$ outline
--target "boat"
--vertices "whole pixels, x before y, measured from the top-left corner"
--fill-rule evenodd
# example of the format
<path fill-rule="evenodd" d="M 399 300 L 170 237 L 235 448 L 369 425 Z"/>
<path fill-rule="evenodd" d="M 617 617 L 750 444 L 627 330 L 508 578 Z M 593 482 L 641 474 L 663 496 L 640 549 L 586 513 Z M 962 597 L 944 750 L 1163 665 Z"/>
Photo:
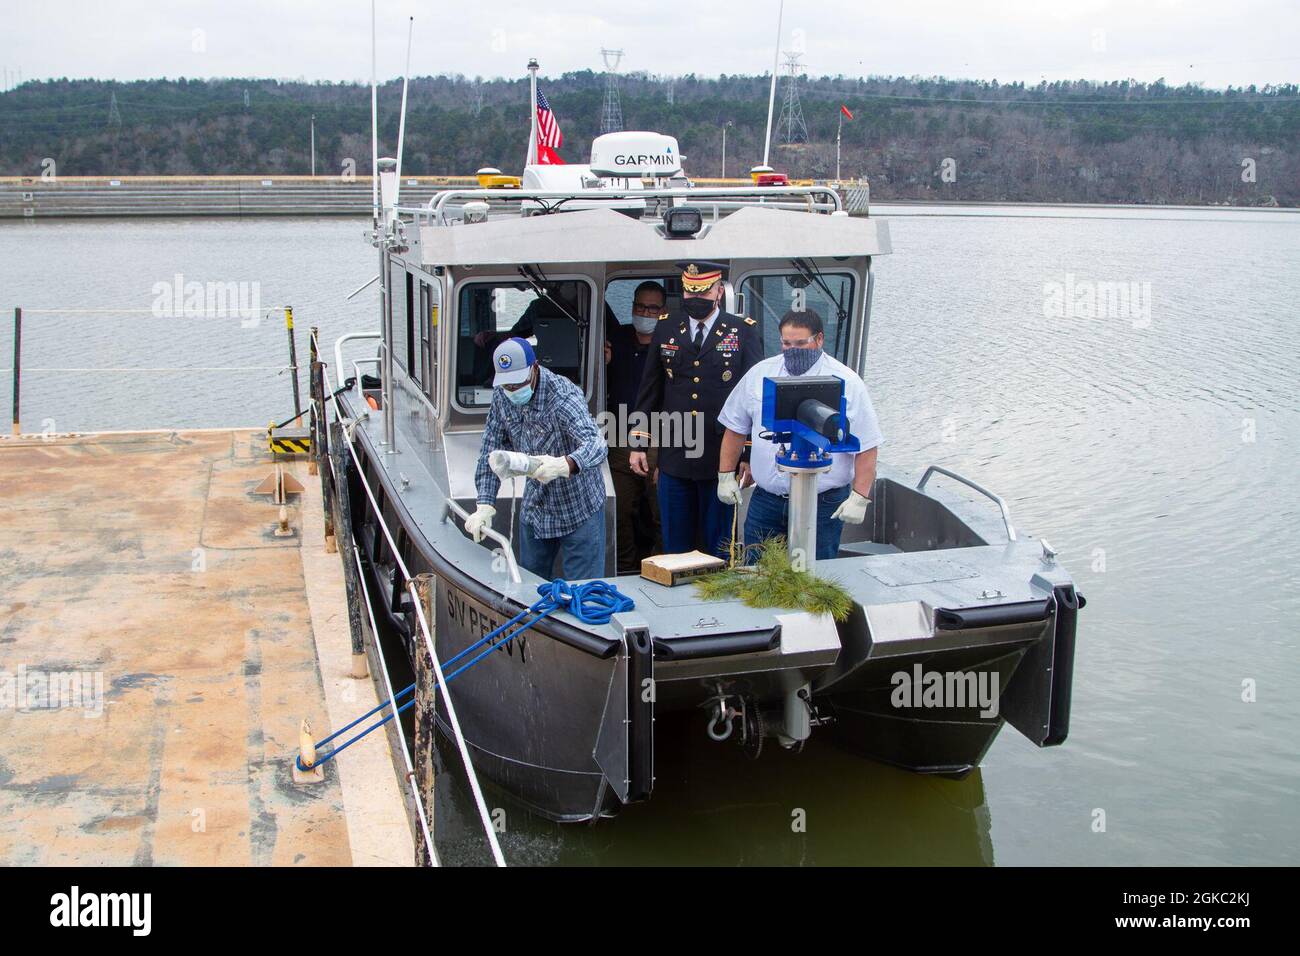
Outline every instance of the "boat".
<path fill-rule="evenodd" d="M 381 312 L 376 330 L 345 335 L 334 346 L 330 436 L 347 444 L 346 471 L 333 492 L 346 502 L 372 613 L 387 637 L 404 648 L 413 673 L 425 648 L 408 579 L 429 575 L 429 630 L 440 661 L 451 661 L 533 605 L 545 581 L 520 566 L 516 534 L 523 481 L 503 481 L 493 529 L 477 544 L 463 528 L 476 503 L 474 476 L 491 392 L 492 348 L 536 303 L 564 304 L 531 324 L 538 361 L 583 388 L 592 416 L 605 416 L 605 321 L 646 278 L 664 284 L 671 312 L 681 297 L 678 262 L 686 258 L 726 264 L 725 310 L 757 320 L 768 356 L 779 350 L 778 319 L 798 296 L 826 318 L 826 351 L 871 381 L 867 359 L 876 258 L 892 253 L 887 223 L 869 214 L 848 216 L 833 185 L 797 184 L 766 171 L 744 186 L 701 186 L 688 178 L 675 137 L 657 132 L 622 132 L 596 138 L 587 164 L 526 166 L 520 178 L 485 167 L 477 187 L 445 189 L 423 205 L 403 206 L 395 160 L 381 160 L 372 246 L 378 250 Z M 1006 723 L 1040 747 L 1060 746 L 1068 735 L 1077 615 L 1085 602 L 1048 543 L 1016 531 L 1006 501 L 970 478 L 935 463 L 918 476 L 894 471 L 883 461 L 864 523 L 845 527 L 838 556 L 816 563 L 816 573 L 840 581 L 854 602 L 845 620 L 788 608 L 757 608 L 615 572 L 616 498 L 605 464 L 606 576 L 636 606 L 596 625 L 556 610 L 511 639 L 492 637 L 488 653 L 446 686 L 476 771 L 534 813 L 563 823 L 606 818 L 655 794 L 656 719 L 680 713 L 723 746 L 740 746 L 761 761 L 764 743 L 796 751 L 815 733 L 858 755 L 921 773 L 961 777 L 977 767 Z M 938 495 L 940 482 L 964 486 L 966 496 Z"/>

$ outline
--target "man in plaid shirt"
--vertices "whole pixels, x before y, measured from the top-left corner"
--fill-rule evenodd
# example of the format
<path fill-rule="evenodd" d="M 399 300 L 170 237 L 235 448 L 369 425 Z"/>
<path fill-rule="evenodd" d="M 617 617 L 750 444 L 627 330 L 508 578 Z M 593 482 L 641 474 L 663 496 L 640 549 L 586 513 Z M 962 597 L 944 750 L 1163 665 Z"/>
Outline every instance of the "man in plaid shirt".
<path fill-rule="evenodd" d="M 503 342 L 494 352 L 494 389 L 475 475 L 478 506 L 464 526 L 473 539 L 479 542 L 495 516 L 500 480 L 488 457 L 496 450 L 519 452 L 529 456 L 529 468 L 520 514 L 521 564 L 543 578 L 550 579 L 557 556 L 561 559 L 562 577 L 573 580 L 602 577 L 605 563 L 605 490 L 601 467 L 608 450 L 587 407 L 583 392 L 567 379 L 539 366 L 529 341 L 515 337 Z"/>

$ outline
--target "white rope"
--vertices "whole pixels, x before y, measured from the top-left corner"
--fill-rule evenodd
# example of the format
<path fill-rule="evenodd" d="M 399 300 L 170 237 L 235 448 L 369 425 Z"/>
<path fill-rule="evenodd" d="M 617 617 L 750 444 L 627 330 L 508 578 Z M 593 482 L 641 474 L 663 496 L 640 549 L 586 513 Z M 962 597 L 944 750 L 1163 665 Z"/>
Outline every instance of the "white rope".
<path fill-rule="evenodd" d="M 420 597 L 401 554 L 386 525 L 383 515 L 363 470 L 349 433 L 346 445 L 355 465 L 363 489 L 377 518 L 377 525 L 387 541 L 396 563 L 412 595 L 418 623 L 433 667 L 438 686 L 445 699 L 449 723 L 466 771 L 467 777 L 496 865 L 504 868 L 506 864 L 477 777 L 439 661 Z M 332 393 L 327 371 L 323 366 L 322 377 L 326 393 L 340 419 L 337 397 Z"/>
<path fill-rule="evenodd" d="M 375 647 L 378 656 L 401 745 L 404 762 L 407 770 L 407 778 L 414 800 L 423 836 L 433 865 L 441 866 L 433 839 L 430 833 L 421 795 L 416 784 L 413 764 L 400 719 L 396 719 L 398 708 L 376 624 L 358 548 L 353 540 L 352 549 L 365 600 Z"/>

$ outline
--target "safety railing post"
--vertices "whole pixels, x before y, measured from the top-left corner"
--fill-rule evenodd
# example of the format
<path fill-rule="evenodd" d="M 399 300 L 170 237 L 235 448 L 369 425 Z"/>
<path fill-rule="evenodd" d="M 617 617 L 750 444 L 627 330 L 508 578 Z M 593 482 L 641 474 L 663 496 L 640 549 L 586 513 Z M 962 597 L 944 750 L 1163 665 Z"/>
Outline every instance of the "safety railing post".
<path fill-rule="evenodd" d="M 298 375 L 298 366 L 296 358 L 296 348 L 293 321 L 293 310 L 291 305 L 284 308 L 289 347 L 290 370 L 292 378 L 293 404 L 296 424 L 300 425 L 302 412 L 300 398 Z"/>
<path fill-rule="evenodd" d="M 321 450 L 321 437 L 318 425 L 318 411 L 323 413 L 323 395 L 317 392 L 319 366 L 317 346 L 317 328 L 311 326 L 309 336 L 309 427 L 310 445 L 308 457 L 308 473 L 314 475 L 318 473 Z"/>
<path fill-rule="evenodd" d="M 21 431 L 20 420 L 20 393 L 22 308 L 14 307 L 14 314 L 13 359 L 12 370 L 13 383 L 12 402 L 12 433 L 15 437 L 20 435 Z"/>
<path fill-rule="evenodd" d="M 349 488 L 350 462 L 340 423 L 335 422 L 336 428 L 333 445 L 334 472 L 339 486 L 334 497 L 337 513 L 336 533 L 349 548 L 354 540 Z M 343 560 L 344 578 L 348 609 L 352 656 L 352 676 L 359 679 L 367 677 L 369 672 L 363 637 L 361 613 L 361 591 L 358 580 L 358 572 L 351 561 Z"/>
<path fill-rule="evenodd" d="M 418 646 L 414 654 L 415 664 L 414 747 L 413 758 L 417 798 L 421 801 L 431 832 L 435 831 L 434 820 L 435 805 L 434 800 L 435 774 L 437 681 L 430 657 Z M 434 620 L 435 580 L 433 574 L 423 573 L 415 576 L 413 582 L 417 596 L 431 626 Z M 433 863 L 424 844 L 417 843 L 416 866 L 429 866 Z"/>

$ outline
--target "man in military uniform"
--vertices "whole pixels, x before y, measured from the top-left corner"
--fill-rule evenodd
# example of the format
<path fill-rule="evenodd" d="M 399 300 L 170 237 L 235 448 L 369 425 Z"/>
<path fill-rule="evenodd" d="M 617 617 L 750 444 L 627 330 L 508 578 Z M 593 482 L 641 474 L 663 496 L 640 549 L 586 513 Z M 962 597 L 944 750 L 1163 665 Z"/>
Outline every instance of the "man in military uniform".
<path fill-rule="evenodd" d="M 721 311 L 723 265 L 706 262 L 682 263 L 683 309 L 677 316 L 664 315 L 656 325 L 637 400 L 637 410 L 653 422 L 657 413 L 678 413 L 685 427 L 674 437 L 699 436 L 693 447 L 680 440 L 660 445 L 658 457 L 658 493 L 664 553 L 680 553 L 696 549 L 726 557 L 734 509 L 716 497 L 722 430 L 717 417 L 731 390 L 748 369 L 762 358 L 762 340 L 756 321 Z M 649 466 L 644 449 L 630 454 L 629 466 L 639 475 L 649 475 Z M 634 431 L 630 438 L 642 448 L 648 447 L 650 434 Z M 667 429 L 657 428 L 661 440 Z"/>

